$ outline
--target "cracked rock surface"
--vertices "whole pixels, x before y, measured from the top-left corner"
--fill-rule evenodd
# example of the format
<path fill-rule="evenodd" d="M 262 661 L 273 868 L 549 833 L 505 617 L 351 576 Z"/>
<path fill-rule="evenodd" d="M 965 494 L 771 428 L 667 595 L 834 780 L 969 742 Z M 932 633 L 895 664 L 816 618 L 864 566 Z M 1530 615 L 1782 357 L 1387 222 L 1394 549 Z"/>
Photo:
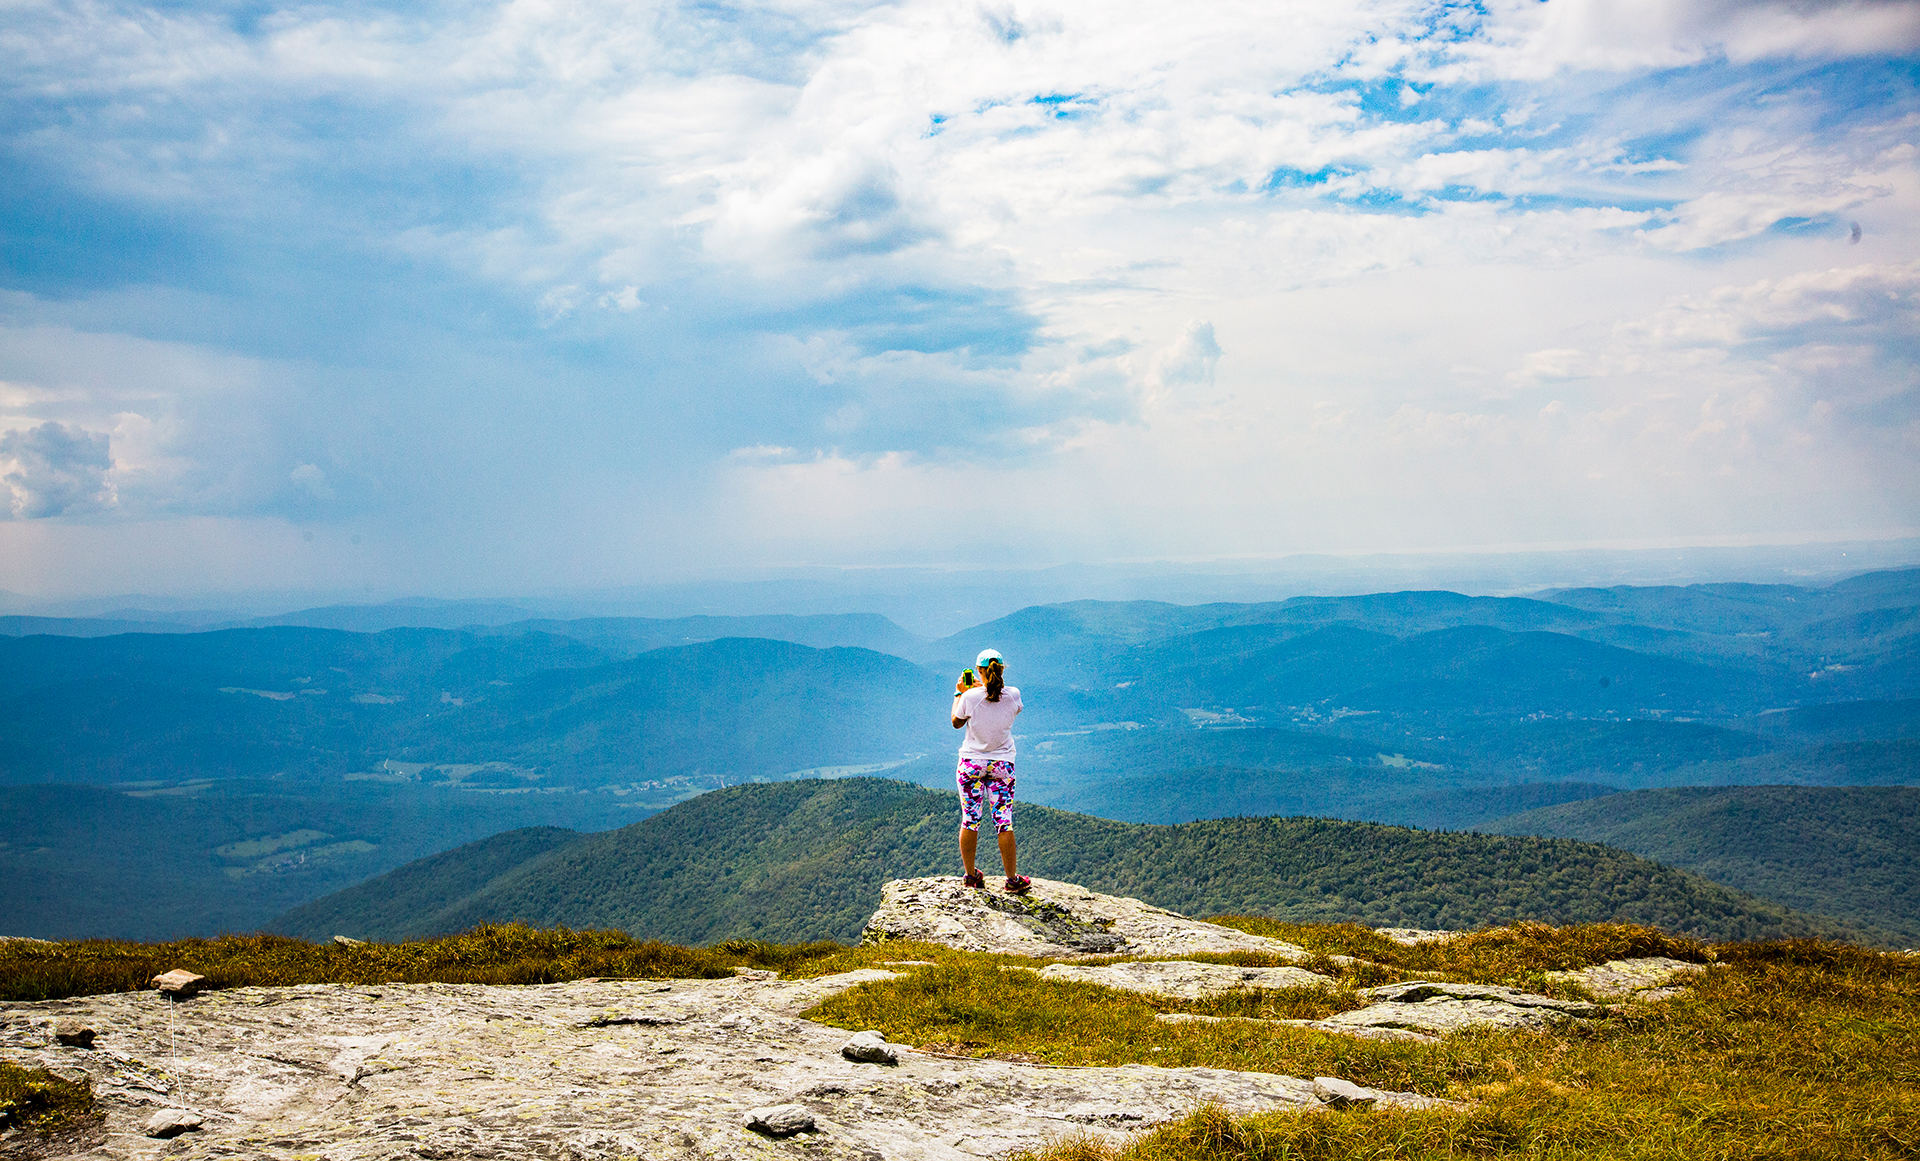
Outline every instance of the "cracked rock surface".
<path fill-rule="evenodd" d="M 1352 1028 L 1401 1030 L 1432 1037 L 1472 1027 L 1539 1028 L 1566 1020 L 1598 1018 L 1607 1014 L 1601 1007 L 1578 1001 L 1564 1001 L 1505 987 L 1414 980 L 1364 989 L 1358 993 L 1372 1001 L 1368 1006 L 1304 1025 L 1334 1032 Z"/>
<path fill-rule="evenodd" d="M 1030 894 L 1015 897 L 994 889 L 965 888 L 955 876 L 888 881 L 882 889 L 882 904 L 869 921 L 862 941 L 870 943 L 893 939 L 921 940 L 964 950 L 1050 958 L 1117 955 L 1166 956 L 1255 950 L 1296 962 L 1309 958 L 1300 946 L 1188 918 L 1133 899 L 1100 894 L 1074 884 L 1034 878 Z"/>
<path fill-rule="evenodd" d="M 802 1148 L 809 1158 L 951 1159 L 1000 1156 L 1077 1130 L 1113 1135 L 1183 1116 L 1203 1100 L 1237 1113 L 1317 1104 L 1310 1081 L 1286 1076 L 1201 1068 L 1064 1068 L 937 1057 L 902 1047 L 897 1066 L 851 1062 L 840 1055 L 849 1033 L 799 1019 L 796 1014 L 834 992 L 896 973 L 868 969 L 813 980 L 764 979 L 580 982 L 551 985 L 312 985 L 212 991 L 173 1006 L 152 991 L 0 1006 L 0 1055 L 16 1064 L 85 1070 L 98 1093 L 103 1119 L 74 1158 L 261 1158 L 342 1161 L 483 1157 L 581 1161 L 620 1158 L 774 1158 Z M 815 1125 L 784 1140 L 746 1127 L 752 1111 L 797 1104 Z M 146 1136 L 149 1119 L 166 1109 L 201 1118 L 199 1130 L 162 1141 Z M 99 1032 L 91 1050 L 57 1044 L 53 1028 L 61 1017 L 83 1018 Z M 1379 1102 L 1431 1106 L 1424 1096 L 1388 1093 Z M 781 1127 L 804 1119 L 788 1110 Z"/>
<path fill-rule="evenodd" d="M 1192 999 L 1228 992 L 1234 989 L 1336 988 L 1337 980 L 1297 967 L 1258 968 L 1179 961 L 1149 962 L 1127 962 L 1105 965 L 1052 964 L 1037 971 L 1043 978 L 1092 983 L 1119 990 Z"/>
<path fill-rule="evenodd" d="M 1676 995 L 1685 990 L 1684 977 L 1706 970 L 1706 966 L 1665 957 L 1645 957 L 1611 961 L 1575 971 L 1547 972 L 1548 978 L 1573 982 L 1585 987 L 1594 994 L 1606 999 L 1658 1000 Z"/>

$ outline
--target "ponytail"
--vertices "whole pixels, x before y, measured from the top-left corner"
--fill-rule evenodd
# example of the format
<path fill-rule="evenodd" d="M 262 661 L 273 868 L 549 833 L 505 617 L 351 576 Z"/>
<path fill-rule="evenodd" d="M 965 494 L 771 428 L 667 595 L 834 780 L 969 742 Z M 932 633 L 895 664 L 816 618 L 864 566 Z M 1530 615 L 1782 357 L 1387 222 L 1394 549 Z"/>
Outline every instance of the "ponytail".
<path fill-rule="evenodd" d="M 985 683 L 986 693 L 986 700 L 990 702 L 999 702 L 1005 684 L 1003 663 L 998 659 L 992 659 L 987 662 Z"/>

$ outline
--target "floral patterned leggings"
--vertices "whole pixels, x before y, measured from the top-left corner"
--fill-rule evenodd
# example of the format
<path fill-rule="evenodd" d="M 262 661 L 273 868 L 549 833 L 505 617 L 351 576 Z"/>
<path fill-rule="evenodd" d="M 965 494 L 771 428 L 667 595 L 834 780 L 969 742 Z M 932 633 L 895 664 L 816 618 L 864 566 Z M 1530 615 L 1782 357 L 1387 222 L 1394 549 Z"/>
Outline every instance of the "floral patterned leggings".
<path fill-rule="evenodd" d="M 996 834 L 1013 830 L 1012 811 L 1015 794 L 1014 762 L 997 760 L 982 762 L 962 758 L 959 763 L 956 775 L 961 801 L 961 828 L 977 831 L 981 825 L 985 800 L 991 798 Z"/>

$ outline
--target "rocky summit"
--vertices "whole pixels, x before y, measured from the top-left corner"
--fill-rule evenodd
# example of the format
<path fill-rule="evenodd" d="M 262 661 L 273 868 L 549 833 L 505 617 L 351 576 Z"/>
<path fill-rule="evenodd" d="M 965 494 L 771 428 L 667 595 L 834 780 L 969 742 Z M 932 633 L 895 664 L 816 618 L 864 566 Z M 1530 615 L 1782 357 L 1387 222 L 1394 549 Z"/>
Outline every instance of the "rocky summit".
<path fill-rule="evenodd" d="M 1074 1132 L 1115 1134 L 1173 1119 L 1210 1100 L 1238 1113 L 1325 1103 L 1310 1079 L 1203 1068 L 1063 1068 L 932 1055 L 802 1020 L 795 1014 L 839 990 L 896 973 L 871 969 L 822 978 L 579 982 L 545 986 L 417 985 L 239 988 L 175 1003 L 152 991 L 5 1006 L 0 1048 L 11 1061 L 89 1075 L 106 1117 L 77 1157 L 324 1158 L 331 1160 L 479 1157 L 612 1161 L 617 1158 L 769 1158 L 800 1145 L 815 1158 L 973 1158 L 998 1156 Z M 63 1046 L 55 1037 L 59 1019 L 82 1017 L 100 1033 L 92 1049 Z M 1421 1107 L 1438 1102 L 1414 1094 L 1368 1091 L 1376 1103 Z"/>
<path fill-rule="evenodd" d="M 1195 920 L 1128 898 L 1099 894 L 1075 884 L 1034 878 L 1029 894 L 1011 895 L 994 888 L 968 888 L 957 877 L 927 877 L 886 882 L 881 905 L 866 925 L 862 941 L 911 940 L 936 943 L 962 950 L 1051 958 L 1127 955 L 1161 957 L 1254 950 L 1296 962 L 1309 958 L 1299 946 Z"/>
<path fill-rule="evenodd" d="M 840 975 L 787 981 L 758 970 L 719 980 L 588 980 L 552 985 L 315 985 L 115 994 L 0 1006 L 0 1058 L 91 1081 L 103 1116 L 48 1155 L 103 1158 L 322 1158 L 343 1161 L 481 1157 L 610 1161 L 617 1158 L 768 1159 L 802 1148 L 812 1158 L 952 1159 L 998 1157 L 1074 1133 L 1115 1137 L 1181 1117 L 1205 1101 L 1235 1113 L 1341 1104 L 1422 1108 L 1448 1103 L 1421 1094 L 1365 1089 L 1337 1077 L 1306 1078 L 1206 1068 L 1066 1067 L 947 1056 L 800 1019 L 798 1014 L 843 989 L 935 966 L 906 959 Z M 1039 879 L 1028 897 L 963 888 L 952 878 L 888 882 L 866 938 L 926 940 L 964 949 L 1056 958 L 1162 956 L 1161 962 L 1063 963 L 1038 969 L 1042 976 L 1171 997 L 1195 997 L 1241 988 L 1332 987 L 1335 982 L 1296 965 L 1308 958 L 1297 946 L 1199 922 L 1138 902 Z M 1606 1009 L 1496 987 L 1415 981 L 1368 989 L 1369 1005 L 1307 1026 L 1364 1038 L 1432 1040 L 1469 1026 L 1527 1027 L 1605 1017 Z M 1661 986 L 1690 964 L 1622 960 L 1592 980 L 1630 991 Z M 1250 949 L 1297 963 L 1257 969 L 1163 958 Z M 1168 1012 L 1163 1020 L 1215 1019 Z"/>

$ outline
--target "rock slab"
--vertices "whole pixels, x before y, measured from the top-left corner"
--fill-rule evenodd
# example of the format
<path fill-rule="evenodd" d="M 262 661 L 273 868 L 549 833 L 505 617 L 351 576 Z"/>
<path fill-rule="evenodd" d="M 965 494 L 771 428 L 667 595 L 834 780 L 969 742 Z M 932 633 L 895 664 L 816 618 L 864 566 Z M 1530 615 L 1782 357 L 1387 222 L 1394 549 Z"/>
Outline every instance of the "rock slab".
<path fill-rule="evenodd" d="M 1052 964 L 1037 971 L 1042 978 L 1097 984 L 1118 990 L 1188 999 L 1197 999 L 1238 989 L 1278 989 L 1301 988 L 1330 989 L 1338 986 L 1334 979 L 1297 967 L 1253 968 L 1182 961 L 1122 962 L 1108 965 Z"/>
<path fill-rule="evenodd" d="M 1657 1000 L 1676 995 L 1685 990 L 1685 985 L 1677 982 L 1685 977 L 1706 970 L 1706 965 L 1691 963 L 1667 957 L 1644 957 L 1611 961 L 1579 970 L 1546 973 L 1549 978 L 1576 983 L 1605 999 Z"/>
<path fill-rule="evenodd" d="M 1068 958 L 1117 955 L 1174 957 L 1198 953 L 1259 952 L 1297 963 L 1309 958 L 1299 946 L 1191 919 L 1132 899 L 1095 893 L 1075 884 L 1034 878 L 1030 893 L 1019 896 L 965 887 L 956 876 L 889 881 L 882 889 L 882 904 L 869 921 L 862 941 L 917 940 L 966 950 L 1049 958 Z"/>
<path fill-rule="evenodd" d="M 899 1064 L 882 1068 L 841 1057 L 849 1033 L 801 1019 L 798 1014 L 835 992 L 897 974 L 869 968 L 826 978 L 627 981 L 511 986 L 438 984 L 324 985 L 220 989 L 176 1009 L 151 991 L 0 1005 L 0 1059 L 29 1066 L 85 1069 L 103 1113 L 88 1159 L 156 1159 L 167 1146 L 146 1136 L 145 1124 L 157 1110 L 190 1110 L 205 1118 L 185 1157 L 346 1161 L 487 1157 L 493 1161 L 608 1161 L 637 1157 L 700 1161 L 766 1161 L 769 1149 L 803 1147 L 814 1161 L 959 1161 L 999 1157 L 1080 1132 L 1118 1145 L 1133 1131 L 1183 1117 L 1197 1104 L 1214 1101 L 1235 1115 L 1322 1105 L 1306 1078 L 1216 1069 L 1145 1067 L 1055 1068 L 1004 1061 L 937 1057 L 896 1045 Z M 745 1124 L 750 1111 L 798 1104 L 817 1128 L 780 1142 Z M 111 1045 L 88 1051 L 49 1044 L 48 1024 L 67 1015 L 113 1031 Z M 1436 1103 L 1414 1093 L 1393 1098 L 1417 1107 Z M 609 1012 L 631 1019 L 596 1023 Z"/>
<path fill-rule="evenodd" d="M 1371 1001 L 1367 1006 L 1312 1022 L 1310 1026 L 1330 1031 L 1358 1028 L 1403 1030 L 1430 1037 L 1474 1027 L 1517 1028 L 1543 1028 L 1562 1021 L 1603 1017 L 1606 1010 L 1584 1002 L 1558 1000 L 1505 987 L 1415 980 L 1363 989 L 1358 993 Z"/>

